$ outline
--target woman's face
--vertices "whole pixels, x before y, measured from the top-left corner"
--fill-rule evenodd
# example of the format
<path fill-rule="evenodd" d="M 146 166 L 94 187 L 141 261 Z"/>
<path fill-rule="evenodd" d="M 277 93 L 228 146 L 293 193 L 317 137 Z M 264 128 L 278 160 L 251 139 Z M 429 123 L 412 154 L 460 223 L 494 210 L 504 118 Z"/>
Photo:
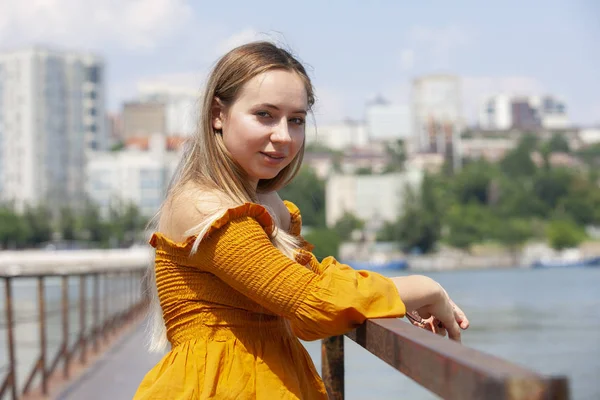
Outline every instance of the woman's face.
<path fill-rule="evenodd" d="M 308 109 L 308 101 L 305 85 L 297 73 L 284 70 L 270 70 L 255 77 L 244 85 L 236 101 L 226 109 L 221 108 L 213 120 L 213 127 L 218 130 L 222 130 L 224 144 L 233 157 L 245 171 L 255 188 L 260 179 L 272 179 L 295 158 L 303 143 L 305 135 L 305 122 Z"/>

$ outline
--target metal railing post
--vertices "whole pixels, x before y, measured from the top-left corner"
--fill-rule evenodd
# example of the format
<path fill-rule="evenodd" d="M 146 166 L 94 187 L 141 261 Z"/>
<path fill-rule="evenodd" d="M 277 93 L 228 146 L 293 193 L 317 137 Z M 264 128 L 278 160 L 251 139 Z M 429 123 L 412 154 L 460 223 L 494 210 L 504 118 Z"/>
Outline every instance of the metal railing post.
<path fill-rule="evenodd" d="M 40 358 L 40 365 L 42 377 L 42 393 L 47 396 L 48 392 L 48 376 L 46 364 L 47 343 L 46 328 L 46 320 L 45 297 L 44 277 L 40 276 L 38 279 L 38 291 L 39 313 L 39 324 L 40 346 L 41 355 Z"/>
<path fill-rule="evenodd" d="M 69 346 L 69 295 L 68 291 L 69 289 L 69 285 L 68 281 L 69 277 L 66 275 L 62 275 L 62 319 L 63 337 L 63 355 L 64 359 L 63 370 L 63 374 L 64 378 L 69 378 L 69 365 L 70 361 Z"/>
<path fill-rule="evenodd" d="M 98 336 L 100 333 L 100 303 L 99 292 L 100 276 L 97 272 L 94 275 L 93 304 L 93 315 L 94 319 L 93 328 L 93 344 L 94 352 L 98 352 L 99 348 L 98 347 Z"/>
<path fill-rule="evenodd" d="M 334 336 L 322 340 L 322 345 L 321 349 L 322 357 L 322 373 L 323 379 L 329 398 L 333 400 L 343 400 L 345 395 L 344 380 L 345 371 L 344 366 L 344 336 Z"/>
<path fill-rule="evenodd" d="M 9 357 L 10 378 L 9 382 L 11 389 L 11 394 L 12 400 L 17 400 L 17 385 L 16 372 L 15 353 L 14 334 L 13 330 L 14 326 L 14 322 L 12 302 L 12 291 L 11 278 L 7 277 L 5 280 L 5 304 L 6 312 L 7 334 Z"/>
<path fill-rule="evenodd" d="M 79 303 L 80 311 L 80 330 L 79 334 L 80 354 L 80 363 L 83 364 L 86 362 L 86 334 L 85 336 L 86 328 L 86 319 L 85 317 L 87 312 L 86 307 L 86 275 L 82 274 L 79 281 L 79 293 L 80 305 Z"/>

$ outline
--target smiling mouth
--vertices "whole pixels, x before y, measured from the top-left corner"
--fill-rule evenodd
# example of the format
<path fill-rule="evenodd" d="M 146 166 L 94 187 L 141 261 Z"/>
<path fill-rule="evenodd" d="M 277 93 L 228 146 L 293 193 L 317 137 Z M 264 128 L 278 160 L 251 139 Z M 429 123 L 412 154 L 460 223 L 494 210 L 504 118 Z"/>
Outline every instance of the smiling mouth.
<path fill-rule="evenodd" d="M 286 158 L 285 155 L 275 154 L 270 154 L 262 152 L 260 153 L 274 160 L 281 160 Z"/>

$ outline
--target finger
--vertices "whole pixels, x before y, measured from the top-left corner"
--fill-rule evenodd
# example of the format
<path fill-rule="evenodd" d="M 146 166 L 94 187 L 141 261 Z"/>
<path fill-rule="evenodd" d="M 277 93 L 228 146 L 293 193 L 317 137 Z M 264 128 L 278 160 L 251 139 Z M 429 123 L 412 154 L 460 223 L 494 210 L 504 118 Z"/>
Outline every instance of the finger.
<path fill-rule="evenodd" d="M 434 324 L 433 319 L 434 318 L 430 318 L 427 322 L 428 330 L 429 330 L 434 333 L 437 333 L 438 329 L 436 325 Z"/>
<path fill-rule="evenodd" d="M 443 328 L 437 328 L 437 335 L 441 335 L 439 336 L 445 337 L 447 335 L 447 331 L 446 329 L 442 327 Z"/>
<path fill-rule="evenodd" d="M 469 321 L 464 312 L 451 300 L 450 301 L 454 312 L 455 318 L 461 329 L 467 329 L 469 326 Z"/>
<path fill-rule="evenodd" d="M 458 342 L 461 342 L 461 332 L 459 327 L 456 321 L 452 321 L 452 323 L 447 325 L 445 325 L 448 335 L 449 338 Z"/>
<path fill-rule="evenodd" d="M 443 325 L 447 332 L 450 339 L 455 340 L 459 342 L 461 341 L 461 332 L 458 324 L 455 317 L 453 309 L 449 301 L 444 308 L 444 311 L 440 313 L 437 317 Z"/>

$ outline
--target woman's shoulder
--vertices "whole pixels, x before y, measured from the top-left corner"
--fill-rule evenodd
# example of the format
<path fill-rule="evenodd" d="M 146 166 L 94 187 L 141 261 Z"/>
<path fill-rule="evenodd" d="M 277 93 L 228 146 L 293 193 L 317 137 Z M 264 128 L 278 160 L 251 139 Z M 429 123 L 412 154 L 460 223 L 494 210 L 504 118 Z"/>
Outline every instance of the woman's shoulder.
<path fill-rule="evenodd" d="M 267 207 L 274 215 L 277 221 L 278 226 L 283 230 L 288 231 L 291 223 L 291 211 L 290 207 L 296 208 L 293 203 L 287 202 L 282 200 L 277 192 L 271 192 L 267 193 L 261 194 L 258 197 L 260 203 Z"/>
<path fill-rule="evenodd" d="M 221 191 L 214 189 L 209 189 L 190 185 L 186 185 L 179 190 L 168 197 L 163 207 L 158 227 L 159 232 L 177 242 L 184 241 L 188 236 L 187 232 L 199 225 L 215 214 L 239 206 Z"/>

